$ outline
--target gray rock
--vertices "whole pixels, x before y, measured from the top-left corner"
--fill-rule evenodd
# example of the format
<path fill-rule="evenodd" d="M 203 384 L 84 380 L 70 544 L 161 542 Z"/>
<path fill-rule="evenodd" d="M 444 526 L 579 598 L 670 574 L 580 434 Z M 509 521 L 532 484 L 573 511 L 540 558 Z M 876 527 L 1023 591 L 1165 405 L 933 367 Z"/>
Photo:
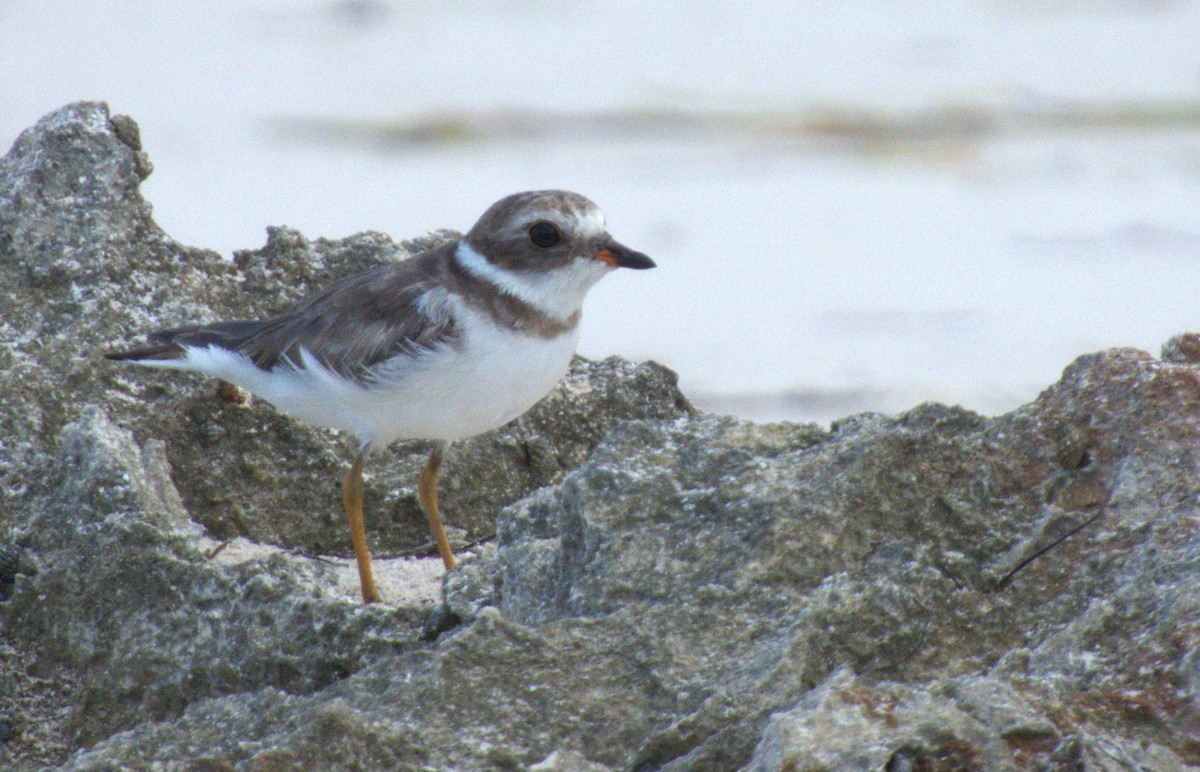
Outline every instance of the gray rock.
<path fill-rule="evenodd" d="M 1180 363 L 1200 364 L 1200 334 L 1192 333 L 1186 333 L 1172 337 L 1162 347 L 1160 358 L 1165 361 Z"/>
<path fill-rule="evenodd" d="M 1189 768 L 1173 750 L 1153 742 L 1115 742 L 1111 736 L 1086 732 L 1063 733 L 1062 727 L 1009 682 L 992 676 L 964 676 L 917 685 L 863 680 L 842 669 L 807 694 L 793 709 L 773 715 L 746 770 L 917 770 L 921 769 L 1048 770 L 1181 770 Z"/>
<path fill-rule="evenodd" d="M 1168 347 L 1169 360 L 1120 349 L 1081 357 L 1034 402 L 1005 416 L 986 418 L 959 408 L 923 404 L 899 416 L 855 415 L 831 426 L 761 425 L 692 412 L 662 368 L 612 361 L 578 364 L 567 383 L 526 420 L 461 449 L 451 490 L 462 511 L 502 502 L 494 539 L 445 578 L 443 607 L 432 624 L 423 608 L 365 608 L 332 594 L 322 562 L 281 552 L 267 561 L 236 565 L 210 560 L 199 550 L 201 528 L 250 532 L 227 515 L 233 501 L 251 511 L 260 487 L 330 488 L 287 505 L 336 501 L 338 444 L 267 409 L 213 403 L 205 386 L 170 387 L 137 373 L 105 370 L 80 353 L 106 335 L 156 323 L 130 314 L 110 278 L 89 285 L 105 301 L 55 331 L 39 320 L 44 349 L 20 337 L 6 312 L 3 400 L 23 412 L 0 419 L 38 429 L 3 445 L 4 475 L 26 487 L 7 496 L 0 537 L 21 555 L 10 599 L 0 606 L 0 684 L 14 684 L 15 740 L 0 746 L 0 763 L 59 763 L 70 769 L 169 768 L 739 769 L 1186 769 L 1200 764 L 1200 377 L 1186 336 Z M 90 131 L 100 107 L 69 107 L 25 135 L 0 171 L 4 190 L 26 190 L 74 153 L 136 179 L 146 169 L 120 129 Z M 263 302 L 285 296 L 286 254 L 314 277 L 340 260 L 375 259 L 383 239 L 309 243 L 277 230 L 265 251 L 220 270 L 260 282 Z M 22 205 L 47 221 L 36 225 L 5 204 L 2 271 L 28 279 L 14 264 L 62 262 L 61 249 L 34 237 L 55 227 L 85 228 L 86 213 L 64 214 L 27 191 Z M 207 253 L 183 253 L 150 227 L 135 186 L 107 184 L 124 203 L 97 203 L 97 240 L 187 256 L 174 271 Z M 206 313 L 234 300 L 216 279 L 197 291 Z M 167 268 L 141 269 L 148 291 L 175 298 Z M 254 537 L 276 543 L 321 542 L 320 535 L 287 536 L 275 522 Z M 190 479 L 206 463 L 215 463 L 226 492 Z M 416 463 L 421 451 L 402 448 L 372 469 Z M 109 270 L 93 255 L 70 281 Z M 492 530 L 459 521 L 461 539 L 485 538 Z M 293 442 L 308 466 L 288 467 L 281 450 Z M 376 486 L 375 511 L 401 505 Z M 63 715 L 35 738 L 35 717 Z M 413 546 L 397 525 L 393 550 Z M 262 468 L 270 486 L 240 478 Z M 183 435 L 200 450 L 171 450 Z M 182 300 L 162 313 L 187 315 Z"/>
<path fill-rule="evenodd" d="M 403 737 L 407 756 L 366 750 L 367 764 L 406 763 L 458 768 L 519 767 L 568 751 L 610 768 L 898 768 L 1046 768 L 1117 765 L 1125 758 L 1160 769 L 1196 764 L 1194 674 L 1197 583 L 1194 530 L 1200 377 L 1188 366 L 1163 364 L 1134 351 L 1082 357 L 1035 404 L 991 421 L 954 408 L 924 405 L 893 420 L 876 416 L 840 423 L 832 434 L 807 426 L 759 426 L 713 416 L 618 425 L 576 472 L 503 512 L 495 556 L 472 568 L 492 590 L 456 592 L 468 623 L 441 638 L 425 656 L 380 663 L 287 707 L 289 724 L 248 720 L 237 697 L 197 703 L 177 722 L 116 736 L 76 760 L 83 767 L 103 759 L 145 764 L 164 743 L 181 742 L 242 764 L 267 751 L 306 755 L 320 746 L 330 762 L 364 742 L 361 730 L 342 745 L 320 728 L 334 710 L 347 727 L 373 726 L 371 742 Z M 197 740 L 194 727 L 233 727 Z"/>
<path fill-rule="evenodd" d="M 772 715 L 748 770 L 1017 769 L 1027 767 L 1014 757 L 1020 752 L 1046 753 L 1059 746 L 1059 730 L 1006 682 L 984 675 L 938 680 L 920 686 L 859 679 L 846 670 L 839 670 L 807 694 L 793 709 Z"/>
<path fill-rule="evenodd" d="M 3 608 L 4 634 L 31 657 L 27 665 L 34 674 L 65 667 L 78 684 L 63 730 L 74 744 L 85 745 L 140 720 L 170 718 L 198 698 L 267 686 L 302 692 L 320 689 L 362 667 L 366 661 L 413 646 L 423 615 L 419 609 L 356 606 L 333 594 L 327 568 L 314 560 L 292 561 L 279 556 L 262 563 L 223 565 L 209 561 L 196 545 L 199 528 L 187 520 L 174 491 L 159 443 L 139 450 L 128 431 L 115 427 L 98 408 L 87 408 L 80 420 L 65 427 L 49 496 L 33 504 L 33 515 L 8 534 L 34 564 L 28 575 L 19 575 L 12 598 Z"/>

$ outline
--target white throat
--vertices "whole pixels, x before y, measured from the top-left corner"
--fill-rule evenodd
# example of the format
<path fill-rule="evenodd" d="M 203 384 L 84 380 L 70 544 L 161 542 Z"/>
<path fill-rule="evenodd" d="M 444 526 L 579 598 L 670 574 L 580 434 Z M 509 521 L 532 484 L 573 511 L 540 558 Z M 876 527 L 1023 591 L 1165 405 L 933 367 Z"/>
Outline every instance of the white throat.
<path fill-rule="evenodd" d="M 585 294 L 612 268 L 600 260 L 577 258 L 567 265 L 551 271 L 541 272 L 516 272 L 494 265 L 470 246 L 465 240 L 461 240 L 456 249 L 455 256 L 461 266 L 474 275 L 491 283 L 503 292 L 519 299 L 556 320 L 564 320 L 580 311 Z"/>

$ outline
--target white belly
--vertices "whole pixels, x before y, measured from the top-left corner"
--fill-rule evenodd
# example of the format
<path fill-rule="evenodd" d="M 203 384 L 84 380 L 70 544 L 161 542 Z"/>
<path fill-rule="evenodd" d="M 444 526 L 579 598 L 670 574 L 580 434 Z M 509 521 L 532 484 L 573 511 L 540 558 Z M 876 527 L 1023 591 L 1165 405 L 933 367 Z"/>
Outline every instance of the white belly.
<path fill-rule="evenodd" d="M 369 391 L 372 408 L 361 413 L 355 433 L 378 447 L 399 439 L 460 440 L 498 427 L 523 414 L 550 391 L 566 373 L 578 341 L 578 329 L 549 340 L 513 334 L 488 325 L 476 327 L 463 337 L 461 349 L 448 348 L 424 357 L 414 365 L 402 362 L 390 386 Z"/>
<path fill-rule="evenodd" d="M 143 362 L 148 365 L 201 371 L 244 387 L 289 414 L 310 423 L 351 432 L 365 445 L 380 447 L 399 439 L 459 440 L 496 428 L 524 413 L 551 390 L 567 371 L 578 341 L 578 328 L 550 340 L 516 334 L 497 328 L 477 315 L 459 310 L 462 334 L 459 347 L 448 346 L 413 357 L 400 356 L 381 364 L 375 384 L 364 386 L 340 377 L 304 352 L 298 369 L 282 365 L 269 372 L 255 368 L 247 357 L 215 347 L 188 347 L 186 359 Z"/>

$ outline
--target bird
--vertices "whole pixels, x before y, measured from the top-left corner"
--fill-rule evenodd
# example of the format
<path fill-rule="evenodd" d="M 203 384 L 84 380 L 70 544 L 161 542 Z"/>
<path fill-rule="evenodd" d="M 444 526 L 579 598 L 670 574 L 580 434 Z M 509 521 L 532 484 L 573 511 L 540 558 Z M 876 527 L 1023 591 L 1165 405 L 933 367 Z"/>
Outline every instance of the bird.
<path fill-rule="evenodd" d="M 447 572 L 456 564 L 437 504 L 437 478 L 448 444 L 495 429 L 520 416 L 549 393 L 566 372 L 577 347 L 584 296 L 600 279 L 617 268 L 646 269 L 656 267 L 653 259 L 614 240 L 597 205 L 581 194 L 560 190 L 541 190 L 511 194 L 491 205 L 464 236 L 402 260 L 384 263 L 347 277 L 270 318 L 213 322 L 152 331 L 140 347 L 106 352 L 107 359 L 146 366 L 200 372 L 245 389 L 299 420 L 349 433 L 357 439 L 357 450 L 341 484 L 364 603 L 380 602 L 364 527 L 362 474 L 368 455 L 400 440 L 430 440 L 433 447 L 418 478 L 418 497 Z"/>

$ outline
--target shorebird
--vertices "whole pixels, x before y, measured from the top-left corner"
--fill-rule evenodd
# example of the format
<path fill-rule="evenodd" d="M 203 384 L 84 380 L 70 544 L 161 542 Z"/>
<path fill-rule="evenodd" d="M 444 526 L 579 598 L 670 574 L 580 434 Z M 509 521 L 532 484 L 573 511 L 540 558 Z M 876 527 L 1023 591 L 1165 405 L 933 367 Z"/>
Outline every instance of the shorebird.
<path fill-rule="evenodd" d="M 398 262 L 383 264 L 344 279 L 275 316 L 262 320 L 222 321 L 152 332 L 147 346 L 105 354 L 109 359 L 205 373 L 251 391 L 286 413 L 310 423 L 350 432 L 358 441 L 358 451 L 343 480 L 343 498 L 365 603 L 381 601 L 373 576 L 363 520 L 363 468 L 368 454 L 398 440 L 432 440 L 434 446 L 418 479 L 418 496 L 447 571 L 455 564 L 437 505 L 437 478 L 447 444 L 494 429 L 523 414 L 550 391 L 567 370 L 577 344 L 582 303 L 590 287 L 615 268 L 654 268 L 651 258 L 617 243 L 607 232 L 603 215 L 592 201 L 576 193 L 552 190 L 512 194 L 491 206 L 464 237 Z"/>

